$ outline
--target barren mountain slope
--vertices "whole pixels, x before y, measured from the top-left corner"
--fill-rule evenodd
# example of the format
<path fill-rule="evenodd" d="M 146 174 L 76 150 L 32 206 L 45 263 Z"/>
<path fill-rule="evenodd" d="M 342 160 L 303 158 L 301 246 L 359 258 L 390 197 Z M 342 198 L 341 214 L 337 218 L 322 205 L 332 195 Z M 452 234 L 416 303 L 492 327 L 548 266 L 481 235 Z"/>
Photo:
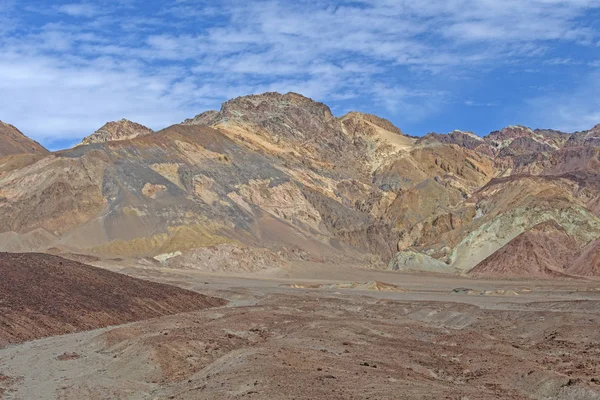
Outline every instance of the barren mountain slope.
<path fill-rule="evenodd" d="M 0 121 L 0 157 L 16 154 L 21 154 L 25 153 L 34 154 L 45 154 L 49 152 L 46 149 L 38 143 L 29 138 L 22 133 L 14 126 Z"/>
<path fill-rule="evenodd" d="M 406 136 L 388 121 L 372 115 L 359 113 L 350 113 L 340 118 L 335 118 L 327 106 L 295 93 L 265 93 L 263 94 L 240 97 L 224 103 L 220 111 L 209 111 L 187 120 L 183 124 L 211 126 L 221 131 L 232 139 L 251 149 L 266 154 L 274 155 L 295 165 L 299 163 L 310 168 L 367 180 L 375 166 L 379 164 L 384 157 L 410 147 L 414 140 Z"/>
<path fill-rule="evenodd" d="M 565 147 L 579 147 L 583 146 L 592 147 L 592 146 L 596 147 L 600 146 L 600 123 L 591 129 L 586 131 L 578 132 L 572 134 L 568 141 L 565 143 Z"/>
<path fill-rule="evenodd" d="M 199 310 L 204 308 L 223 305 L 225 301 L 167 285 L 149 282 L 46 254 L 18 254 L 0 253 L 0 337 L 0 346 L 44 337 L 97 328 L 187 311 Z"/>
<path fill-rule="evenodd" d="M 271 265 L 277 260 L 316 260 L 391 261 L 391 269 L 410 269 L 424 263 L 446 271 L 468 271 L 534 225 L 553 219 L 565 229 L 581 248 L 600 235 L 600 208 L 599 149 L 586 139 L 580 146 L 567 146 L 573 135 L 551 130 L 533 130 L 519 126 L 508 127 L 482 138 L 459 130 L 446 135 L 430 134 L 417 141 L 383 118 L 354 111 L 336 119 L 327 106 L 298 94 L 265 93 L 233 99 L 224 103 L 219 111 L 209 111 L 155 133 L 127 121 L 107 124 L 94 143 L 43 156 L 11 156 L 0 167 L 0 249 L 11 251 L 45 251 L 49 249 L 116 257 L 155 257 L 167 265 L 173 257 L 183 257 L 172 264 L 189 265 L 193 260 L 222 259 L 227 253 L 260 260 L 259 265 Z M 585 135 L 593 137 L 594 128 Z"/>
<path fill-rule="evenodd" d="M 580 255 L 572 263 L 567 270 L 570 274 L 585 276 L 600 276 L 600 238 L 591 243 L 583 249 Z"/>
<path fill-rule="evenodd" d="M 456 269 L 466 271 L 471 269 L 522 233 L 543 222 L 553 219 L 562 226 L 581 248 L 600 235 L 600 219 L 587 208 L 584 200 L 579 197 L 579 185 L 574 180 L 543 176 L 512 176 L 494 179 L 471 197 L 446 213 L 431 216 L 420 222 L 405 228 L 400 234 L 399 250 L 412 252 L 417 251 L 442 261 Z"/>
<path fill-rule="evenodd" d="M 588 146 L 582 146 L 578 147 L 565 147 L 550 153 L 539 153 L 528 162 L 515 166 L 514 174 L 529 174 L 534 173 L 538 175 L 549 176 L 567 179 L 575 183 L 578 189 L 576 195 L 580 199 L 585 203 L 588 209 L 597 215 L 600 215 L 600 147 Z"/>
<path fill-rule="evenodd" d="M 220 130 L 198 125 L 176 125 L 159 132 L 126 140 L 97 143 L 55 153 L 43 159 L 0 172 L 0 220 L 6 231 L 0 236 L 3 249 L 14 251 L 44 250 L 51 247 L 116 256 L 154 256 L 225 243 L 267 248 L 320 258 L 337 254 L 352 257 L 357 256 L 342 241 L 356 248 L 388 258 L 394 254 L 396 238 L 385 222 L 376 220 L 393 198 L 385 192 L 371 184 L 369 158 L 363 151 L 366 145 L 351 138 L 324 105 L 294 94 L 268 95 L 237 99 L 224 104 L 222 113 L 231 117 L 215 126 Z M 386 127 L 382 120 L 366 117 L 364 137 L 369 137 Z M 377 138 L 382 146 L 391 147 L 386 140 Z M 400 133 L 385 131 L 398 137 L 405 138 Z"/>
<path fill-rule="evenodd" d="M 510 146 L 513 142 L 517 141 L 513 147 L 515 151 L 522 152 L 528 148 L 533 148 L 531 141 L 537 142 L 541 146 L 545 145 L 555 149 L 561 148 L 569 139 L 569 135 L 558 131 L 546 130 L 533 130 L 527 127 L 521 126 L 509 126 L 498 131 L 492 132 L 483 139 L 499 151 Z"/>
<path fill-rule="evenodd" d="M 577 244 L 560 225 L 552 219 L 537 225 L 516 237 L 503 247 L 481 262 L 471 271 L 471 275 L 490 277 L 494 276 L 505 277 L 515 277 L 544 278 L 562 276 L 566 276 L 566 269 L 579 250 Z"/>
<path fill-rule="evenodd" d="M 417 144 L 437 143 L 453 144 L 493 157 L 496 151 L 493 147 L 482 138 L 471 132 L 464 132 L 459 130 L 455 130 L 447 134 L 430 133 L 421 138 L 417 142 Z"/>
<path fill-rule="evenodd" d="M 393 222 L 395 227 L 400 228 L 416 223 L 430 216 L 444 212 L 463 201 L 488 182 L 499 173 L 494 162 L 488 157 L 467 149 L 453 145 L 439 144 L 416 146 L 408 152 L 404 152 L 391 159 L 374 173 L 373 179 L 380 188 L 395 193 L 396 197 L 385 213 L 386 218 Z"/>

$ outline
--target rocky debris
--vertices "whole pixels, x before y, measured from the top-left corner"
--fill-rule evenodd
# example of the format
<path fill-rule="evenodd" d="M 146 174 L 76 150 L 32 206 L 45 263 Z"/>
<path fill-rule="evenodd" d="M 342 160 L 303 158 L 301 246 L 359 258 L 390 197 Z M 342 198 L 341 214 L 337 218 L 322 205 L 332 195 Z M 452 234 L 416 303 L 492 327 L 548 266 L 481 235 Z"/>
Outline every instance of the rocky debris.
<path fill-rule="evenodd" d="M 142 193 L 146 196 L 152 199 L 155 199 L 158 194 L 168 189 L 163 185 L 159 185 L 148 183 L 146 183 L 142 189 Z"/>
<path fill-rule="evenodd" d="M 170 268 L 183 269 L 190 269 L 214 272 L 238 273 L 249 272 L 255 272 L 283 267 L 286 266 L 290 259 L 297 259 L 293 252 L 285 251 L 275 252 L 262 248 L 249 247 L 231 244 L 218 245 L 200 248 L 177 253 L 165 260 L 164 264 Z"/>
<path fill-rule="evenodd" d="M 384 292 L 406 292 L 408 291 L 396 285 L 380 281 L 369 281 L 367 282 L 351 282 L 327 284 L 305 284 L 301 283 L 297 284 L 286 284 L 281 286 L 297 289 L 308 289 L 347 290 L 381 291 Z"/>
<path fill-rule="evenodd" d="M 67 361 L 79 359 L 81 357 L 80 354 L 73 352 L 65 352 L 57 357 L 57 360 L 62 361 Z"/>
<path fill-rule="evenodd" d="M 529 293 L 520 282 L 470 280 L 460 277 L 395 275 L 385 271 L 360 271 L 360 276 L 386 280 L 410 289 L 408 293 L 369 292 L 337 289 L 300 290 L 280 285 L 296 282 L 296 276 L 246 279 L 208 276 L 194 272 L 139 269 L 134 273 L 205 290 L 232 299 L 230 306 L 150 319 L 103 330 L 44 339 L 1 350 L 0 389 L 17 376 L 24 378 L 11 384 L 7 398 L 52 397 L 82 399 L 104 397 L 119 398 L 230 399 L 234 397 L 274 398 L 325 399 L 469 398 L 474 399 L 593 399 L 599 396 L 600 363 L 599 358 L 600 318 L 597 281 L 573 280 L 556 282 L 538 281 Z M 353 268 L 329 265 L 338 271 L 326 279 L 331 283 L 358 272 Z M 63 362 L 56 357 L 67 352 L 82 356 Z M 453 288 L 464 288 L 463 294 L 451 294 Z M 307 277 L 311 284 L 323 284 Z"/>
<path fill-rule="evenodd" d="M 475 276 L 487 276 L 545 278 L 552 277 L 567 276 L 567 268 L 579 249 L 575 240 L 568 235 L 564 228 L 553 220 L 550 220 L 537 225 L 518 236 L 503 247 L 495 252 L 472 269 L 470 273 Z"/>
<path fill-rule="evenodd" d="M 42 155 L 50 152 L 37 142 L 31 139 L 26 136 L 14 126 L 0 121 L 0 157 L 19 154 L 38 154 Z"/>
<path fill-rule="evenodd" d="M 5 394 L 9 394 L 15 391 L 14 387 L 23 382 L 23 376 L 17 377 L 13 377 L 5 375 L 0 372 L 0 399 L 3 399 Z"/>
<path fill-rule="evenodd" d="M 224 305 L 225 301 L 175 287 L 141 280 L 51 255 L 39 254 L 0 253 L 0 345 L 109 326 L 176 313 Z"/>
<path fill-rule="evenodd" d="M 600 238 L 585 246 L 581 253 L 569 267 L 568 266 L 567 272 L 571 274 L 583 276 L 600 276 Z"/>
<path fill-rule="evenodd" d="M 154 131 L 140 124 L 122 118 L 121 120 L 108 122 L 94 133 L 84 138 L 78 145 L 87 145 L 95 143 L 102 143 L 112 141 L 116 141 L 127 140 L 142 136 L 148 135 L 154 133 Z"/>

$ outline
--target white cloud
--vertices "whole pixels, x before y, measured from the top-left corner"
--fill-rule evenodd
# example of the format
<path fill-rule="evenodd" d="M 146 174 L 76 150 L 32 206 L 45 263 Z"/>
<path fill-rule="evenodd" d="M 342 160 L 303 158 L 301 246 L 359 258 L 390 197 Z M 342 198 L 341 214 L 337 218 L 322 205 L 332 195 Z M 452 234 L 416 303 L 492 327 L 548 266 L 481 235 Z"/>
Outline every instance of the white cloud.
<path fill-rule="evenodd" d="M 497 104 L 492 102 L 488 102 L 486 103 L 478 102 L 470 99 L 463 102 L 466 106 L 473 107 L 493 107 L 497 106 Z"/>
<path fill-rule="evenodd" d="M 2 54 L 0 58 L 0 69 L 4 78 L 0 81 L 0 91 L 12 94 L 0 97 L 0 108 L 5 114 L 19 116 L 19 128 L 37 139 L 45 140 L 79 138 L 92 132 L 107 121 L 123 117 L 141 121 L 154 128 L 161 128 L 170 123 L 177 123 L 190 115 L 191 109 L 186 106 L 188 102 L 197 107 L 208 106 L 195 98 L 195 88 L 193 83 L 180 81 L 178 72 L 162 71 L 153 73 L 140 69 L 134 64 L 122 64 L 113 60 L 99 60 L 84 65 L 58 61 L 52 58 L 37 56 L 24 58 L 19 55 Z M 46 137 L 49 132 L 52 136 Z"/>
<path fill-rule="evenodd" d="M 531 121 L 534 126 L 550 127 L 568 132 L 586 130 L 600 123 L 600 99 L 597 94 L 600 93 L 600 72 L 595 71 L 587 76 L 571 88 L 560 91 L 555 91 L 549 92 L 528 101 L 529 106 L 526 110 Z"/>
<path fill-rule="evenodd" d="M 337 5 L 325 0 L 210 1 L 175 0 L 158 11 L 140 1 L 120 0 L 62 4 L 48 9 L 74 17 L 87 18 L 85 26 L 68 18 L 41 26 L 22 24 L 20 34 L 0 34 L 0 90 L 7 94 L 0 102 L 2 118 L 15 124 L 35 138 L 81 138 L 108 120 L 128 117 L 157 129 L 179 121 L 231 97 L 268 90 L 297 91 L 322 101 L 360 99 L 362 103 L 376 104 L 405 120 L 422 120 L 434 114 L 451 101 L 448 91 L 435 86 L 466 77 L 475 71 L 544 56 L 554 41 L 585 46 L 598 42 L 598 33 L 580 20 L 591 8 L 600 6 L 598 0 L 400 0 L 340 1 Z M 487 102 L 463 99 L 460 103 L 475 106 L 492 104 Z M 548 57 L 547 64 L 566 62 L 570 58 Z"/>
<path fill-rule="evenodd" d="M 60 12 L 68 15 L 74 17 L 82 17 L 91 18 L 96 16 L 100 14 L 99 9 L 95 5 L 88 3 L 71 3 L 54 7 L 56 10 Z"/>

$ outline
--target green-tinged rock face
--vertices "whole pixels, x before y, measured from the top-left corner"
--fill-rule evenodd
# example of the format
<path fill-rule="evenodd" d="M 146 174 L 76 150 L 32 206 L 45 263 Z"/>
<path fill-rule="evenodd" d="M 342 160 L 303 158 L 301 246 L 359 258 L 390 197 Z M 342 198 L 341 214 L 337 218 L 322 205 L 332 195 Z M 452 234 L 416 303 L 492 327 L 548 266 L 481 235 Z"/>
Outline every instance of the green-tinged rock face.
<path fill-rule="evenodd" d="M 431 257 L 425 254 L 411 251 L 404 251 L 396 254 L 393 259 L 389 262 L 388 269 L 395 271 L 433 272 L 450 274 L 458 272 L 453 267 L 441 261 Z"/>

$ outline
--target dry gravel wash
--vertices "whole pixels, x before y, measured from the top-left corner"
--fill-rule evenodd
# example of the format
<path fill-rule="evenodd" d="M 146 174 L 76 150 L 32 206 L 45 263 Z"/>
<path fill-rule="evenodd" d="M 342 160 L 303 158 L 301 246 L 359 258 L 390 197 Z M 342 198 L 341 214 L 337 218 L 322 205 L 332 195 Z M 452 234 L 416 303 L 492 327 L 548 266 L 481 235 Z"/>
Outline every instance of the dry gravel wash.
<path fill-rule="evenodd" d="M 229 306 L 159 318 L 116 327 L 38 340 L 0 350 L 0 391 L 6 399 L 416 399 L 600 399 L 600 283 L 586 281 L 506 282 L 396 274 L 329 267 L 329 274 L 341 274 L 353 280 L 367 278 L 405 287 L 402 292 L 331 289 L 333 281 L 301 279 L 314 273 L 319 266 L 307 265 L 255 279 L 206 275 L 192 272 L 129 268 L 125 272 L 141 277 L 173 283 L 231 300 Z M 313 287 L 323 285 L 321 289 L 292 289 L 290 285 Z M 459 285 L 471 290 L 451 290 Z"/>

